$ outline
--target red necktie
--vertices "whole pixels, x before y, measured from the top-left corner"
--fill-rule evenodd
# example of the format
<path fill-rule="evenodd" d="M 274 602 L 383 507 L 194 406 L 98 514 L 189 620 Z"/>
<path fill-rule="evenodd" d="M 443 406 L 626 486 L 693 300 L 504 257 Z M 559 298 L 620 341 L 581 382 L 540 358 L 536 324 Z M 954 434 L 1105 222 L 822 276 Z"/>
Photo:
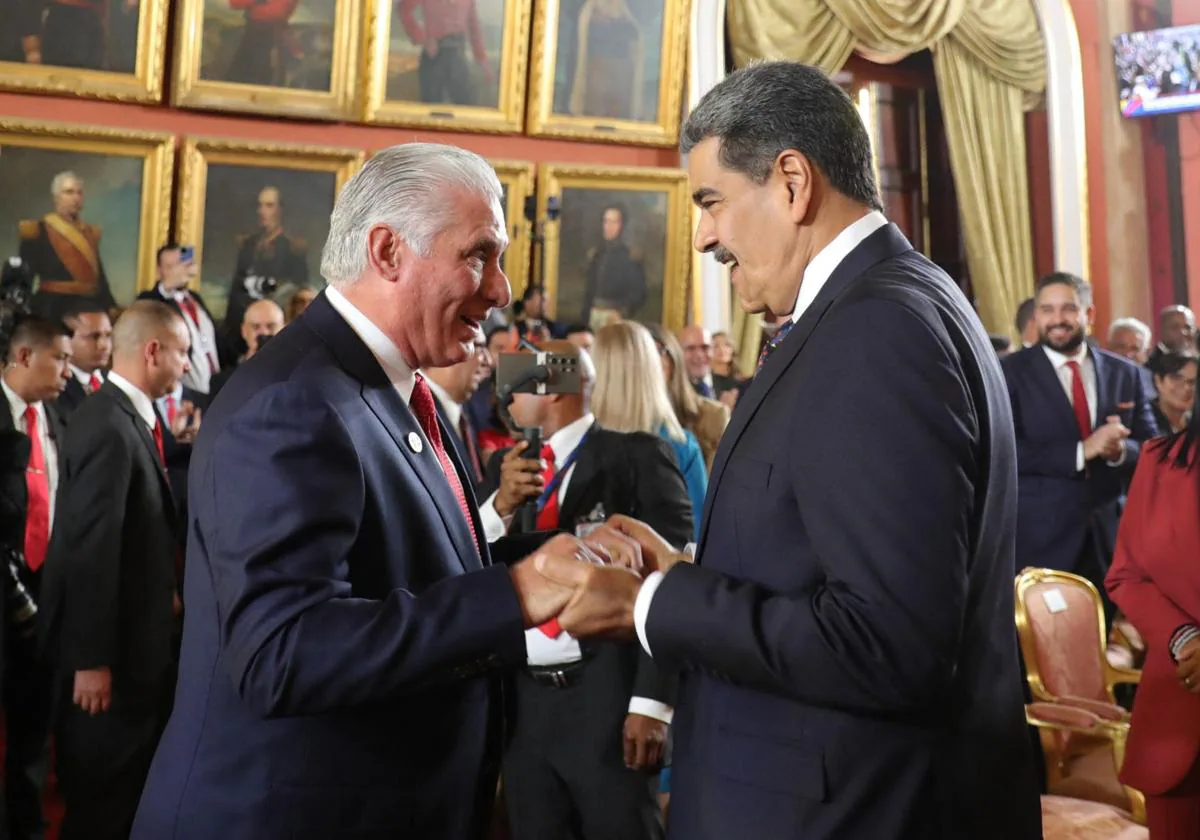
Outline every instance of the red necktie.
<path fill-rule="evenodd" d="M 198 335 L 203 343 L 203 328 L 201 322 L 198 308 L 195 302 L 189 294 L 185 293 L 177 299 L 181 308 L 196 326 Z M 211 352 L 205 352 L 210 364 L 210 371 L 215 372 L 219 369 L 216 361 Z"/>
<path fill-rule="evenodd" d="M 159 457 L 162 464 L 165 468 L 164 442 L 163 437 L 162 424 L 156 421 L 152 431 L 152 433 Z"/>
<path fill-rule="evenodd" d="M 1088 402 L 1082 376 L 1082 372 L 1079 362 L 1069 360 L 1066 364 L 1072 373 L 1072 405 L 1081 437 L 1081 441 L 1085 441 L 1092 433 L 1092 424 Z"/>
<path fill-rule="evenodd" d="M 94 372 L 91 375 L 89 382 L 89 392 L 92 393 L 96 392 L 102 386 L 102 380 L 98 373 Z"/>
<path fill-rule="evenodd" d="M 166 418 L 167 424 L 173 427 L 177 412 L 177 406 L 174 394 L 165 396 Z"/>
<path fill-rule="evenodd" d="M 467 523 L 477 550 L 481 548 L 475 530 L 465 492 L 460 479 L 444 447 L 437 419 L 433 394 L 423 377 L 418 374 L 415 378 L 415 382 L 410 402 L 410 407 L 426 435 Z"/>
<path fill-rule="evenodd" d="M 558 528 L 559 520 L 558 487 L 547 499 L 536 519 L 536 529 L 540 531 L 554 530 Z M 548 444 L 543 446 L 540 456 L 546 465 L 541 474 L 546 486 L 549 487 L 555 472 L 555 460 L 552 448 Z M 551 639 L 557 638 L 563 632 L 556 618 L 552 618 L 537 628 Z"/>
<path fill-rule="evenodd" d="M 50 533 L 50 492 L 44 452 L 39 433 L 36 407 L 31 405 L 26 408 L 24 416 L 26 433 L 30 439 L 30 456 L 26 472 L 27 496 L 26 522 L 24 547 L 26 564 L 31 571 L 36 571 L 44 564 Z"/>

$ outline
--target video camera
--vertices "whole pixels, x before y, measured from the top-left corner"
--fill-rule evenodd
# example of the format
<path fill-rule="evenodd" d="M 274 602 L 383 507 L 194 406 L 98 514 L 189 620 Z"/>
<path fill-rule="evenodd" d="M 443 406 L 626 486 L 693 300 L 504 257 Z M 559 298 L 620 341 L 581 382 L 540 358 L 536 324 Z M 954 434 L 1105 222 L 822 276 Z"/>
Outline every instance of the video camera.
<path fill-rule="evenodd" d="M 14 328 L 19 317 L 29 314 L 34 286 L 34 273 L 20 257 L 10 257 L 0 268 L 0 357 L 6 359 Z"/>
<path fill-rule="evenodd" d="M 246 275 L 243 280 L 243 286 L 250 297 L 255 301 L 270 298 L 275 294 L 280 284 L 276 278 L 256 275 Z"/>

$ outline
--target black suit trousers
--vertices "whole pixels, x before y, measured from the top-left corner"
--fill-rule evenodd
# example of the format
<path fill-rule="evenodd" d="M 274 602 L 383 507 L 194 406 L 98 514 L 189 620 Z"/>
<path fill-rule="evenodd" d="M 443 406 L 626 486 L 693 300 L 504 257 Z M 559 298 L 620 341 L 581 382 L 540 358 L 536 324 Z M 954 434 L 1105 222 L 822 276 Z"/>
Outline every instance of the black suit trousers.
<path fill-rule="evenodd" d="M 45 822 L 43 807 L 43 796 L 49 769 L 49 740 L 52 676 L 36 655 L 32 640 L 21 638 L 11 629 L 7 635 L 3 700 L 4 704 L 5 734 L 4 795 L 6 802 L 8 836 L 13 840 L 37 840 L 44 836 Z"/>

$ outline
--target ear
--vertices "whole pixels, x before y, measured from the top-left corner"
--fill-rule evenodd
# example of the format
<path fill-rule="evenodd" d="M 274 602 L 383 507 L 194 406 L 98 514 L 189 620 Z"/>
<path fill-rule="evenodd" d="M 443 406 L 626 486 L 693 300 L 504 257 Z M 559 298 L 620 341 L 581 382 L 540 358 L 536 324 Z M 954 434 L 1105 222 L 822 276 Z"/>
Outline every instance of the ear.
<path fill-rule="evenodd" d="M 816 184 L 816 170 L 806 156 L 794 150 L 784 150 L 776 160 L 776 176 L 781 179 L 783 187 L 787 190 L 789 205 L 789 215 L 796 224 L 802 223 L 808 218 Z"/>
<path fill-rule="evenodd" d="M 33 349 L 27 345 L 17 347 L 15 363 L 21 366 L 28 367 L 32 361 Z"/>
<path fill-rule="evenodd" d="M 1090 333 L 1091 328 L 1095 323 L 1096 311 L 1096 307 L 1094 303 L 1087 305 L 1085 311 L 1085 315 L 1087 327 Z"/>
<path fill-rule="evenodd" d="M 152 367 L 156 365 L 156 359 L 161 343 L 157 338 L 146 343 L 143 348 L 143 356 L 147 366 Z"/>
<path fill-rule="evenodd" d="M 377 224 L 369 231 L 367 236 L 368 262 L 373 271 L 391 281 L 396 280 L 410 252 L 401 238 L 387 225 Z"/>

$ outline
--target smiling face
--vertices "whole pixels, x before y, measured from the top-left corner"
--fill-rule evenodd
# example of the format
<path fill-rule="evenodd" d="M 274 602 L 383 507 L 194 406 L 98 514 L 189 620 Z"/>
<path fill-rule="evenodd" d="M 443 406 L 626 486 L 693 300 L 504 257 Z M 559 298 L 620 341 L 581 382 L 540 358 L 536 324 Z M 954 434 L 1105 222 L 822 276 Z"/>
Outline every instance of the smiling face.
<path fill-rule="evenodd" d="M 1083 343 L 1094 312 L 1094 307 L 1080 297 L 1073 287 L 1065 283 L 1051 283 L 1040 290 L 1036 295 L 1035 317 L 1038 325 L 1040 341 L 1055 351 L 1068 355 L 1074 354 Z"/>
<path fill-rule="evenodd" d="M 794 152 L 782 152 L 763 185 L 723 165 L 719 158 L 720 140 L 712 136 L 697 144 L 687 158 L 694 201 L 702 209 L 694 240 L 696 250 L 713 253 L 717 260 L 732 267 L 730 280 L 743 308 L 752 313 L 768 311 L 778 315 L 788 315 L 794 307 L 807 258 L 810 236 L 799 222 L 805 218 L 812 193 L 814 171 L 804 157 Z"/>

